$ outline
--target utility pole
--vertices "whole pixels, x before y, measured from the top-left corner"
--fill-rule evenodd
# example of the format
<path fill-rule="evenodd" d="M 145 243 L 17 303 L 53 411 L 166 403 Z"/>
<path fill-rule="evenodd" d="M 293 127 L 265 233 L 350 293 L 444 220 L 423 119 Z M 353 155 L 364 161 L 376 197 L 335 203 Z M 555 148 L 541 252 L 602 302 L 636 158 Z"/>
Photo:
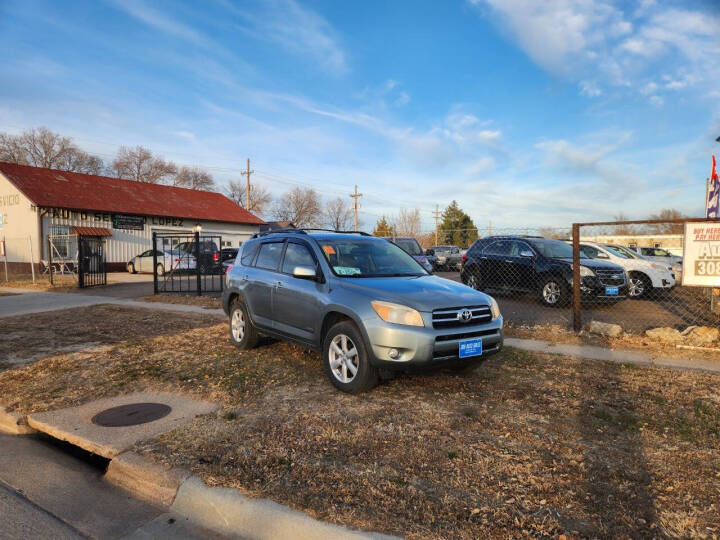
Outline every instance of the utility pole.
<path fill-rule="evenodd" d="M 440 205 L 436 204 L 436 210 L 434 211 L 435 225 L 435 246 L 439 245 L 438 240 L 439 217 L 440 213 L 439 210 L 439 206 Z"/>
<path fill-rule="evenodd" d="M 355 185 L 354 193 L 350 194 L 350 197 L 353 198 L 354 220 L 354 230 L 357 231 L 358 229 L 358 222 L 359 198 L 363 195 L 360 193 L 358 193 L 358 187 L 359 186 Z"/>
<path fill-rule="evenodd" d="M 241 173 L 244 176 L 246 176 L 246 205 L 245 209 L 250 211 L 250 196 L 251 188 L 250 175 L 255 172 L 250 169 L 250 158 L 247 158 L 247 167 L 246 171 Z"/>
<path fill-rule="evenodd" d="M 492 236 L 492 222 L 493 221 L 489 220 L 489 227 L 488 236 Z"/>

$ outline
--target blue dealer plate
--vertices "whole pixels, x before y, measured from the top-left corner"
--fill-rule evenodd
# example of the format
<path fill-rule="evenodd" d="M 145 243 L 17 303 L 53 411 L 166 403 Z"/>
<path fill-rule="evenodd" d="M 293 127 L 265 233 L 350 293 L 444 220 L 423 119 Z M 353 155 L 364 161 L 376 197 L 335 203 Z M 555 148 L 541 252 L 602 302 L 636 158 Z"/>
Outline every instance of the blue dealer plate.
<path fill-rule="evenodd" d="M 619 294 L 619 288 L 615 286 L 606 286 L 605 289 L 605 294 L 608 295 L 615 296 Z"/>
<path fill-rule="evenodd" d="M 482 338 L 474 338 L 460 341 L 459 346 L 459 358 L 465 358 L 474 356 L 478 356 L 482 354 Z"/>

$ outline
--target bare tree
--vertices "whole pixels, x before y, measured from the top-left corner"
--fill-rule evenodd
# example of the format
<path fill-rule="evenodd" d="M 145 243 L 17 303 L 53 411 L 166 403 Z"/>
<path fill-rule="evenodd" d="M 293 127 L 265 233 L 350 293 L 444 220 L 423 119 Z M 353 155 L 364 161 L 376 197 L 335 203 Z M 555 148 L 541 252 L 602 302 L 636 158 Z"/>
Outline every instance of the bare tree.
<path fill-rule="evenodd" d="M 115 159 L 112 164 L 112 169 L 117 177 L 129 179 L 141 182 L 152 183 L 161 183 L 177 174 L 177 168 L 175 164 L 160 157 L 154 156 L 150 150 L 140 146 L 133 148 L 121 146 Z"/>
<path fill-rule="evenodd" d="M 684 223 L 662 223 L 660 224 L 648 225 L 649 232 L 657 234 L 684 234 Z M 663 209 L 657 214 L 653 214 L 648 218 L 652 220 L 672 220 L 681 219 L 686 217 L 683 213 L 675 209 Z"/>
<path fill-rule="evenodd" d="M 570 230 L 568 228 L 546 227 L 539 227 L 538 230 L 538 234 L 543 237 L 564 240 L 572 237 Z"/>
<path fill-rule="evenodd" d="M 298 227 L 310 227 L 319 224 L 321 218 L 320 213 L 320 200 L 318 194 L 314 189 L 310 188 L 303 189 L 298 187 L 286 193 L 279 199 L 275 201 L 272 211 L 273 218 L 278 221 L 289 221 L 293 223 Z"/>
<path fill-rule="evenodd" d="M 343 198 L 337 196 L 337 198 L 327 201 L 325 205 L 325 218 L 328 227 L 336 231 L 349 230 L 353 219 L 353 212 L 349 205 Z"/>
<path fill-rule="evenodd" d="M 624 236 L 637 234 L 637 228 L 631 225 L 620 225 L 609 228 L 609 234 L 614 235 L 619 235 Z M 627 215 L 620 211 L 614 218 L 614 220 L 619 222 L 624 221 L 629 221 L 630 219 Z"/>
<path fill-rule="evenodd" d="M 182 166 L 173 180 L 173 186 L 183 187 L 198 190 L 210 191 L 214 189 L 215 185 L 213 176 L 198 167 L 190 167 Z"/>
<path fill-rule="evenodd" d="M 416 237 L 420 234 L 421 228 L 421 218 L 419 209 L 407 210 L 401 209 L 398 215 L 395 219 L 395 228 L 397 236 L 409 236 Z"/>
<path fill-rule="evenodd" d="M 64 137 L 43 127 L 39 128 L 28 130 L 17 136 L 4 133 L 0 133 L 0 160 L 13 163 L 90 174 L 99 174 L 104 170 L 103 160 L 78 148 L 69 137 Z"/>
<path fill-rule="evenodd" d="M 250 206 L 246 208 L 247 204 L 246 191 L 246 184 L 244 180 L 230 180 L 224 191 L 228 197 L 242 207 L 256 215 L 262 216 L 270 203 L 272 198 L 268 190 L 262 186 L 255 183 L 251 185 L 250 196 Z"/>

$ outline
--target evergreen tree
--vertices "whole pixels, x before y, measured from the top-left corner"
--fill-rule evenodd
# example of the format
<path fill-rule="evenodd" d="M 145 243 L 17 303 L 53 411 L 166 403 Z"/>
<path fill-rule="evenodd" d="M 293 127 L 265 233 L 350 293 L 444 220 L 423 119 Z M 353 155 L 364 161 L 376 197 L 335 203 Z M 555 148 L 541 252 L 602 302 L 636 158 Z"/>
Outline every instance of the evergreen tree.
<path fill-rule="evenodd" d="M 372 234 L 377 237 L 392 237 L 392 227 L 387 220 L 384 215 L 382 218 L 378 220 Z"/>
<path fill-rule="evenodd" d="M 439 239 L 445 244 L 458 246 L 462 248 L 468 248 L 478 237 L 477 229 L 469 215 L 460 209 L 456 201 L 454 199 L 451 204 L 442 212 L 442 221 L 440 225 L 440 234 Z"/>

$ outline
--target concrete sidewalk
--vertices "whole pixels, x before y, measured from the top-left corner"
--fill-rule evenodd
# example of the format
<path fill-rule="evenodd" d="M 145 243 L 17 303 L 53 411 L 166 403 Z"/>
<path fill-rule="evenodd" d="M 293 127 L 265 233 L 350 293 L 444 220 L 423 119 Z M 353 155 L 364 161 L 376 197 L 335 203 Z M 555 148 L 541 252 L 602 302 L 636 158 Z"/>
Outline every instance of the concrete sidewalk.
<path fill-rule="evenodd" d="M 547 341 L 506 337 L 504 341 L 505 346 L 533 352 L 569 356 L 588 359 L 648 366 L 707 371 L 711 372 L 720 373 L 720 362 L 709 360 L 656 356 L 637 351 L 622 349 L 612 349 L 588 345 L 553 343 Z"/>
<path fill-rule="evenodd" d="M 206 309 L 198 306 L 131 300 L 114 297 L 74 293 L 73 294 L 5 287 L 0 287 L 0 292 L 13 293 L 9 296 L 0 296 L 0 318 L 37 313 L 104 304 L 120 305 L 129 307 L 189 313 L 201 313 L 207 315 L 225 316 L 222 309 Z"/>

